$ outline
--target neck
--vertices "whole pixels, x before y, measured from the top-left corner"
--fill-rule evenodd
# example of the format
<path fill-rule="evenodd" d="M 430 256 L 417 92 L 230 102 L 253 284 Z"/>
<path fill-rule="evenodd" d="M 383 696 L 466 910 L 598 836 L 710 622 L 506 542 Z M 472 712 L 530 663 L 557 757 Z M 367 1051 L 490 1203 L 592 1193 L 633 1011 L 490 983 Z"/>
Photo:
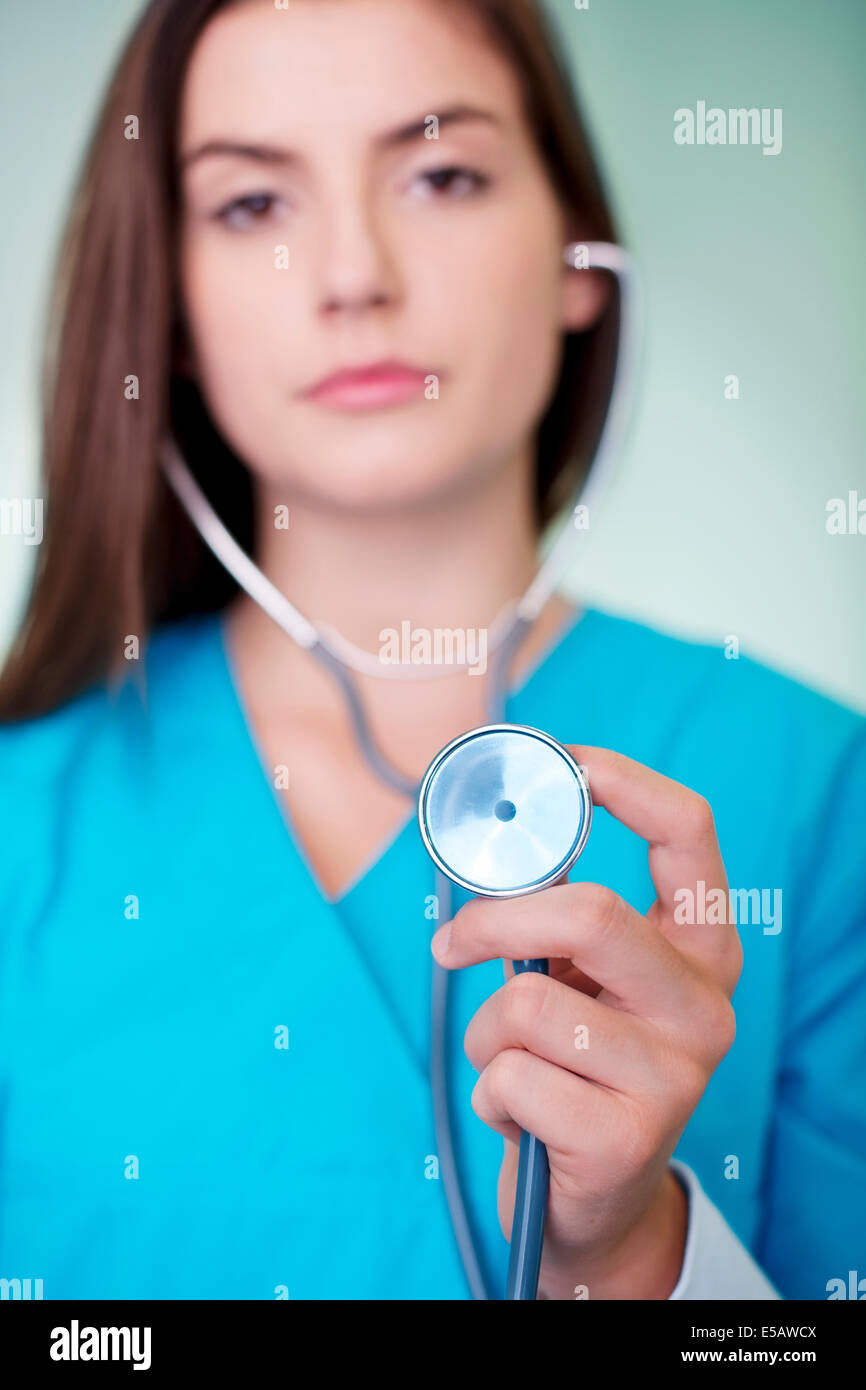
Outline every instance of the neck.
<path fill-rule="evenodd" d="M 525 591 L 537 570 L 531 460 L 527 450 L 471 492 L 387 514 L 340 511 L 292 497 L 287 530 L 274 527 L 274 508 L 286 504 L 285 490 L 265 481 L 257 482 L 257 565 L 308 619 L 331 625 L 345 638 L 374 655 L 382 651 L 384 630 L 460 629 L 486 632 L 503 607 Z M 243 592 L 231 603 L 228 625 L 230 643 L 248 702 L 275 719 L 282 711 L 296 718 L 308 710 L 318 718 L 345 719 L 345 699 L 332 677 Z M 444 677 L 431 667 L 431 678 L 406 681 L 352 673 L 371 717 L 400 740 L 412 726 L 433 725 L 456 731 L 481 722 L 486 678 L 459 669 Z M 519 647 L 508 670 L 511 680 L 530 664 L 568 614 L 570 605 L 555 596 Z"/>
<path fill-rule="evenodd" d="M 395 513 L 327 510 L 303 499 L 291 501 L 289 529 L 280 531 L 273 525 L 274 507 L 285 501 L 285 490 L 268 483 L 259 484 L 256 501 L 259 543 L 257 564 L 310 620 L 327 622 L 347 638 L 373 653 L 379 650 L 381 629 L 399 627 L 402 619 L 409 619 L 414 627 L 482 627 L 490 624 L 507 599 L 520 595 L 534 574 L 536 543 L 526 460 L 519 457 L 482 487 Z"/>

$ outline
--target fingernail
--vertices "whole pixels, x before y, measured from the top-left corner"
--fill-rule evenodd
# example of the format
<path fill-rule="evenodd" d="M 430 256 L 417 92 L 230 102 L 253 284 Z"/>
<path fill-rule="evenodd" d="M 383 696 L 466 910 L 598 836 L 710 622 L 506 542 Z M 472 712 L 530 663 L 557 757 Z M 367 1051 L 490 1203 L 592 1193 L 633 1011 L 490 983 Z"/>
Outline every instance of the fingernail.
<path fill-rule="evenodd" d="M 451 922 L 448 922 L 438 929 L 431 940 L 431 948 L 436 959 L 440 961 L 447 955 L 450 943 L 451 935 Z"/>

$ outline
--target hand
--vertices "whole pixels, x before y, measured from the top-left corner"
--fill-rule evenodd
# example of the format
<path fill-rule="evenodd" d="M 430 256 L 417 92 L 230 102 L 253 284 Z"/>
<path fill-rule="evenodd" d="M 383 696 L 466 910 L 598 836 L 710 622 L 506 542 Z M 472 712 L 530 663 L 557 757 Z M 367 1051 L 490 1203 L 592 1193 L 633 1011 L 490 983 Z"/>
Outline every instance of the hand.
<path fill-rule="evenodd" d="M 480 1075 L 471 1100 L 477 1115 L 506 1139 L 498 1187 L 499 1216 L 506 1239 L 510 1239 L 521 1128 L 547 1145 L 551 1176 L 538 1297 L 572 1298 L 576 1285 L 587 1285 L 590 1298 L 667 1298 L 678 1280 L 687 1226 L 686 1200 L 667 1163 L 716 1066 L 733 1044 L 737 1024 L 730 1000 L 742 968 L 742 948 L 735 924 L 691 924 L 675 922 L 675 893 L 683 889 L 729 890 L 710 807 L 700 795 L 622 755 L 602 748 L 569 745 L 569 752 L 588 772 L 594 805 L 601 806 L 649 843 L 649 867 L 657 898 L 645 917 L 605 886 L 563 881 L 538 893 L 511 899 L 471 899 L 433 937 L 434 954 L 445 968 L 459 968 L 504 956 L 506 983 L 479 1008 L 465 1031 L 465 1054 Z M 511 960 L 547 956 L 551 974 L 513 973 Z"/>

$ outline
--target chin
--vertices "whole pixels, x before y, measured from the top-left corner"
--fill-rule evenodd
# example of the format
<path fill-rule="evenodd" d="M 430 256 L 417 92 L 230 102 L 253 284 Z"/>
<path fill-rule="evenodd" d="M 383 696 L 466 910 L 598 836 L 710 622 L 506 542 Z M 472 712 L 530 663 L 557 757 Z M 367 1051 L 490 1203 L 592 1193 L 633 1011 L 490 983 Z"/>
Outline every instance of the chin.
<path fill-rule="evenodd" d="M 421 442 L 417 428 L 396 432 L 392 426 L 385 441 L 376 442 L 360 431 L 346 447 L 336 448 L 312 441 L 304 451 L 304 460 L 315 460 L 315 469 L 288 467 L 279 474 L 300 496 L 318 500 L 330 507 L 371 514 L 421 506 L 443 496 L 467 470 L 467 453 L 426 436 Z"/>
<path fill-rule="evenodd" d="M 370 518 L 403 512 L 410 512 L 427 507 L 442 493 L 442 477 L 419 474 L 413 470 L 408 475 L 405 460 L 398 473 L 388 469 L 368 469 L 340 478 L 323 493 L 320 486 L 307 489 L 307 496 L 316 498 L 328 508 Z"/>

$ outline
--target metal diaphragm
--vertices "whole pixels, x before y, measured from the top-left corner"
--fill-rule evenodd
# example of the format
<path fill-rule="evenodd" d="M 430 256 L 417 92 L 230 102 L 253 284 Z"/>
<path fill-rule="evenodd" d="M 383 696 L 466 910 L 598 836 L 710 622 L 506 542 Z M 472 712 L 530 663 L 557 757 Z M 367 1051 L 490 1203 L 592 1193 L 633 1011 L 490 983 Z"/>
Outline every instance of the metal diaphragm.
<path fill-rule="evenodd" d="M 513 897 L 535 892 L 554 883 L 568 871 L 584 848 L 591 824 L 592 804 L 588 783 L 579 765 L 564 747 L 547 734 L 529 726 L 503 723 L 478 727 L 458 736 L 439 751 L 425 772 L 418 794 L 418 821 L 424 845 L 436 865 L 455 883 L 475 894 L 488 897 Z"/>

